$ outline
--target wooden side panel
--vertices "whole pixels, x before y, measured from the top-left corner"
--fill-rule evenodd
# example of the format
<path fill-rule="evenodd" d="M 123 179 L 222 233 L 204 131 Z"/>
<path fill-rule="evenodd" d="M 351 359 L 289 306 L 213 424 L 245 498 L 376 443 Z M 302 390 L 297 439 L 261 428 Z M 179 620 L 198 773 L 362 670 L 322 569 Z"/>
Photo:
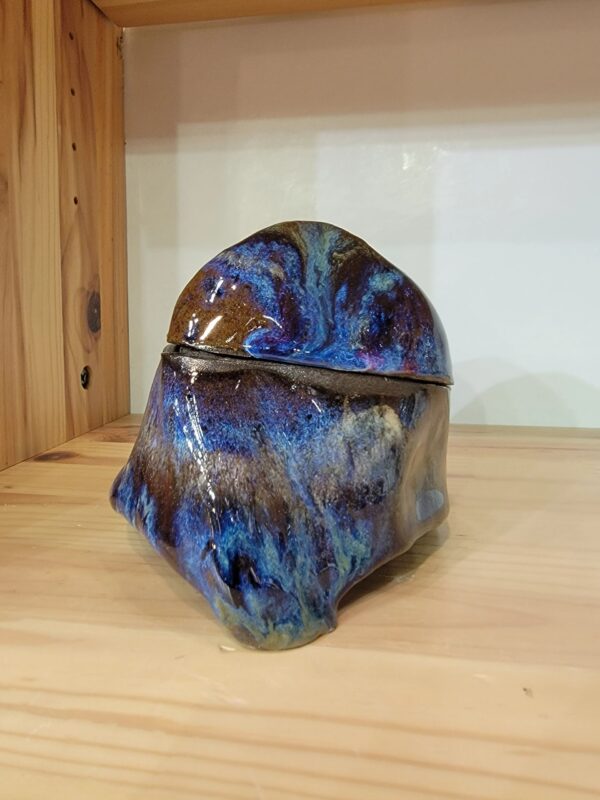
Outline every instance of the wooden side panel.
<path fill-rule="evenodd" d="M 129 409 L 129 392 L 125 236 L 123 100 L 120 31 L 87 0 L 0 0 L 0 469 L 24 459 L 125 414 Z M 80 375 L 86 366 L 90 378 L 84 389 Z"/>
<path fill-rule="evenodd" d="M 0 469 L 64 441 L 66 437 L 59 220 L 55 64 L 55 22 L 52 3 L 35 0 L 0 0 Z"/>
<path fill-rule="evenodd" d="M 128 337 L 127 332 L 127 294 L 125 249 L 123 69 L 120 45 L 121 32 L 87 0 L 58 0 L 57 5 L 57 48 L 59 55 L 57 74 L 58 100 L 60 189 L 60 226 L 62 249 L 62 289 L 67 437 L 75 436 L 123 415 L 129 411 Z"/>
<path fill-rule="evenodd" d="M 114 22 L 122 26 L 138 26 L 169 23 L 198 21 L 264 15 L 274 15 L 334 10 L 345 8 L 398 4 L 404 0 L 94 0 L 97 6 Z"/>

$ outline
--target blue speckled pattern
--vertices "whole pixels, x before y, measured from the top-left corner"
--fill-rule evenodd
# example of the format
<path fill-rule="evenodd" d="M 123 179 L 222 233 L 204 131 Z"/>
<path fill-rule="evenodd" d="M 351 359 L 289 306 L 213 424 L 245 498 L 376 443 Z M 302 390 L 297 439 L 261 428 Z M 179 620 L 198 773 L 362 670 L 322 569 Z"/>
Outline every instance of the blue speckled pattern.
<path fill-rule="evenodd" d="M 286 222 L 264 229 L 216 256 L 198 272 L 182 292 L 174 311 L 168 338 L 171 343 L 222 353 L 348 371 L 406 377 L 445 384 L 452 383 L 450 359 L 444 330 L 434 309 L 414 282 L 361 239 L 333 225 L 317 222 Z"/>
<path fill-rule="evenodd" d="M 443 386 L 377 377 L 344 375 L 330 371 L 212 356 L 192 357 L 170 350 L 161 359 L 138 440 L 128 462 L 113 484 L 112 503 L 208 600 L 218 618 L 244 643 L 264 649 L 281 649 L 303 644 L 335 627 L 337 603 L 348 588 L 385 561 L 409 548 L 416 538 L 437 525 L 446 515 L 445 457 L 448 419 L 448 389 Z"/>

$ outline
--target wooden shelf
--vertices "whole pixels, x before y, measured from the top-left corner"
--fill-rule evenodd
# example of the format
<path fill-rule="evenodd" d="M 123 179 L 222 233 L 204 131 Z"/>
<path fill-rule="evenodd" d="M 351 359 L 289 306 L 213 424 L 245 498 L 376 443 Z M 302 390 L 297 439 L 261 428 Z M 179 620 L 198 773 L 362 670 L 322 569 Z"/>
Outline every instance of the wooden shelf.
<path fill-rule="evenodd" d="M 277 15 L 336 10 L 350 8 L 398 4 L 408 0 L 94 0 L 95 4 L 115 24 L 127 27 L 173 23 L 192 22 L 265 15 Z"/>
<path fill-rule="evenodd" d="M 126 458 L 137 430 L 137 419 L 128 417 L 0 473 L 0 553 L 2 708 L 0 768 L 4 797 L 51 797 L 188 799 L 193 798 L 394 798 L 510 798 L 583 800 L 600 794 L 600 595 L 599 520 L 600 435 L 565 432 L 464 428 L 452 430 L 449 454 L 449 485 L 452 507 L 449 522 L 359 587 L 341 611 L 339 629 L 310 646 L 285 653 L 258 653 L 243 649 L 216 624 L 205 603 L 107 504 L 109 485 Z"/>

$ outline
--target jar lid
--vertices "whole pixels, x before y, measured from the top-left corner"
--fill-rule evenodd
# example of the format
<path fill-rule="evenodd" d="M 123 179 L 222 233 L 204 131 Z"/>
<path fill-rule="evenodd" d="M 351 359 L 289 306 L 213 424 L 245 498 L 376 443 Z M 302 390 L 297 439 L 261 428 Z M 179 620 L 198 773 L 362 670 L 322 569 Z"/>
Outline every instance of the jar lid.
<path fill-rule="evenodd" d="M 201 268 L 186 286 L 176 303 L 168 335 L 169 343 L 227 355 L 419 380 L 444 384 L 452 384 L 451 364 L 444 329 L 431 303 L 414 282 L 361 239 L 344 230 L 327 223 L 298 221 L 281 223 L 261 230 L 219 254 Z"/>

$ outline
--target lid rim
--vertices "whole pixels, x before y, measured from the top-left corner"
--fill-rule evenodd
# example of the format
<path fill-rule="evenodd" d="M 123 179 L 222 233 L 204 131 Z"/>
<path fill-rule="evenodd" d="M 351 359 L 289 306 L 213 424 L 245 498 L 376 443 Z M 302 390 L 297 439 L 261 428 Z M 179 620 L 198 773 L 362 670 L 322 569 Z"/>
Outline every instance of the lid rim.
<path fill-rule="evenodd" d="M 386 380 L 411 381 L 423 384 L 430 384 L 449 388 L 455 384 L 450 376 L 437 376 L 429 374 L 401 372 L 388 372 L 369 370 L 347 369 L 316 363 L 277 357 L 254 356 L 248 352 L 205 345 L 191 345 L 174 342 L 169 342 L 162 351 L 162 355 L 179 355 L 183 357 L 202 359 L 205 355 L 243 361 L 244 363 L 267 364 L 278 364 L 301 369 L 313 369 L 360 377 L 381 378 Z"/>

